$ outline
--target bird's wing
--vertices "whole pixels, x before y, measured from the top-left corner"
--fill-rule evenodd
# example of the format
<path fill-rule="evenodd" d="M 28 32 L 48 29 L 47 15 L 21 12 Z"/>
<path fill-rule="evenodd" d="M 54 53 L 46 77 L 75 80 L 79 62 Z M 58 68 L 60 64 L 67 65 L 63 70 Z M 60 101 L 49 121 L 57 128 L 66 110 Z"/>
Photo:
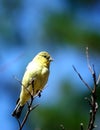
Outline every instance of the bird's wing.
<path fill-rule="evenodd" d="M 36 78 L 37 80 L 37 77 L 41 74 L 42 68 L 37 64 L 33 64 L 35 63 L 30 62 L 27 67 L 24 75 L 22 80 L 22 84 L 26 87 L 30 85 L 28 84 L 31 84 Z"/>

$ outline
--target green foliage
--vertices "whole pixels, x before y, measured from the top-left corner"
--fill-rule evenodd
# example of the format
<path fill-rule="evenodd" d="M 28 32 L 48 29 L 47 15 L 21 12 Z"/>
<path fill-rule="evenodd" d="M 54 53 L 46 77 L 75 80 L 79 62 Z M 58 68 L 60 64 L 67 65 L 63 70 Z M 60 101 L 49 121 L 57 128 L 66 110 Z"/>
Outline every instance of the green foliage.
<path fill-rule="evenodd" d="M 60 13 L 51 13 L 48 17 L 46 21 L 44 23 L 44 35 L 43 40 L 47 42 L 48 41 L 50 41 L 58 44 L 58 43 L 62 45 L 62 43 L 65 44 L 69 44 L 67 43 L 74 45 L 74 46 L 78 45 L 76 46 L 83 44 L 85 46 L 87 46 L 94 50 L 98 51 L 99 53 L 100 47 L 100 33 L 95 31 L 91 28 L 90 30 L 87 26 L 88 25 L 86 25 L 81 22 L 79 23 L 72 14 Z"/>

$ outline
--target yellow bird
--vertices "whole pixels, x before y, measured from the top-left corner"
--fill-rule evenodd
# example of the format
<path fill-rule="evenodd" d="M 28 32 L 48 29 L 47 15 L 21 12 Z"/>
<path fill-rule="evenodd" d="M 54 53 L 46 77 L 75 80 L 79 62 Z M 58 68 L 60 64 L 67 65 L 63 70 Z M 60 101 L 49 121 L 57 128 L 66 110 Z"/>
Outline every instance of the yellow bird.
<path fill-rule="evenodd" d="M 46 84 L 48 80 L 49 72 L 50 63 L 53 59 L 52 58 L 48 52 L 43 51 L 39 53 L 38 53 L 28 65 L 24 74 L 22 81 L 20 96 L 17 102 L 17 104 L 12 114 L 12 116 L 17 117 L 15 118 L 19 118 L 21 114 L 21 112 L 23 108 L 26 103 L 31 97 L 31 95 L 34 96 L 40 91 L 42 91 L 42 90 Z"/>

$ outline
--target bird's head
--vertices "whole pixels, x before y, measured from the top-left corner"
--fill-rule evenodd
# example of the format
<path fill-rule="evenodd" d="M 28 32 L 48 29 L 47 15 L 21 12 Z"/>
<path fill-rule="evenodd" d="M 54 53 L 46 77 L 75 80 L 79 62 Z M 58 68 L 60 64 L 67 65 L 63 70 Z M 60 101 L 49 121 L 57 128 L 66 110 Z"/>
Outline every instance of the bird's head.
<path fill-rule="evenodd" d="M 48 52 L 44 51 L 43 51 L 39 53 L 38 53 L 35 58 L 37 61 L 38 59 L 38 63 L 39 62 L 45 66 L 47 66 L 47 68 L 52 60 L 53 62 L 53 59 Z"/>

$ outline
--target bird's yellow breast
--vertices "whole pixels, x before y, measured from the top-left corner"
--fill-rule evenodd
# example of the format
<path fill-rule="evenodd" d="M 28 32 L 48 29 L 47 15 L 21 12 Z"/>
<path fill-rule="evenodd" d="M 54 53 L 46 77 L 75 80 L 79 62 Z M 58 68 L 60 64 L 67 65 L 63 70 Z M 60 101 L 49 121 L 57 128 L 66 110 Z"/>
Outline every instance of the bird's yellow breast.
<path fill-rule="evenodd" d="M 20 96 L 20 102 L 22 105 L 26 103 L 27 99 L 28 101 L 29 99 L 32 94 L 33 96 L 37 94 L 38 92 L 39 91 L 43 89 L 47 82 L 49 74 L 49 69 L 45 67 L 34 66 L 32 69 L 27 69 L 23 77 L 22 84 L 22 88 Z M 31 95 L 30 94 L 31 92 Z"/>
<path fill-rule="evenodd" d="M 52 60 L 52 59 L 49 53 L 48 53 L 44 51 L 39 53 L 38 53 L 28 65 L 26 69 L 25 73 L 22 80 L 22 86 L 20 96 L 20 100 L 19 102 L 22 107 L 30 98 L 32 94 L 33 97 L 34 96 L 40 91 L 43 89 L 47 82 L 49 74 L 49 69 L 50 63 Z"/>

